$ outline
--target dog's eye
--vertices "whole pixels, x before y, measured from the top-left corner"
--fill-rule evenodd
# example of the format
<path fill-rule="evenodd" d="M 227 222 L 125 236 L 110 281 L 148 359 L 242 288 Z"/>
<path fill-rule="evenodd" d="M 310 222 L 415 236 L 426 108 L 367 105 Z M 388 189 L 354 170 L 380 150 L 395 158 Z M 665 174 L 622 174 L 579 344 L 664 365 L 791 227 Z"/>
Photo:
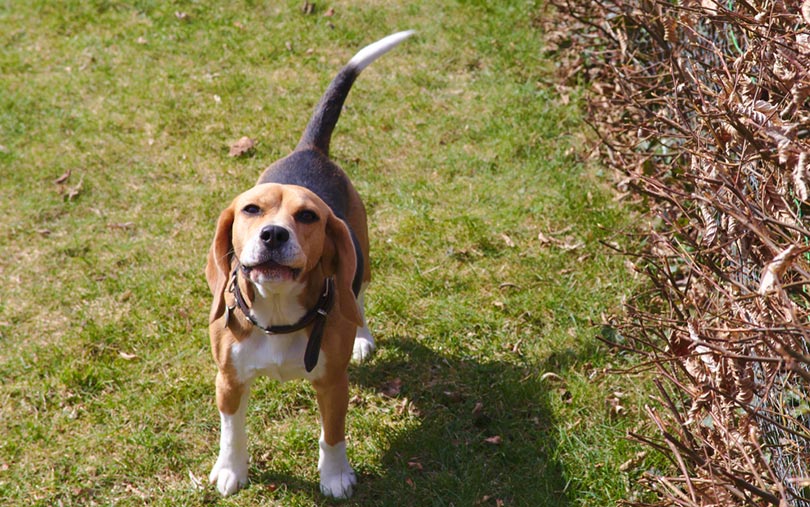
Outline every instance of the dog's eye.
<path fill-rule="evenodd" d="M 261 209 L 257 205 L 253 204 L 248 204 L 242 209 L 243 213 L 250 215 L 255 215 L 259 213 L 260 213 Z"/>
<path fill-rule="evenodd" d="M 314 211 L 308 210 L 302 210 L 295 214 L 295 220 L 301 223 L 310 224 L 318 221 L 319 219 L 318 215 Z"/>

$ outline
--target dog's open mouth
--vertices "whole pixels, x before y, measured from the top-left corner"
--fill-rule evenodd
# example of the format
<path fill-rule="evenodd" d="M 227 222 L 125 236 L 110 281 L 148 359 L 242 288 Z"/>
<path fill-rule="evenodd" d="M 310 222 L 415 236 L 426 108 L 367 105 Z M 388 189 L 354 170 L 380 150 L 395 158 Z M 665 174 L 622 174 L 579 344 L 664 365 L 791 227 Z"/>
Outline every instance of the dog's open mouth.
<path fill-rule="evenodd" d="M 278 263 L 271 260 L 263 263 L 252 266 L 242 266 L 242 270 L 249 279 L 256 283 L 262 283 L 276 281 L 292 281 L 296 279 L 300 273 L 300 269 L 293 268 Z"/>

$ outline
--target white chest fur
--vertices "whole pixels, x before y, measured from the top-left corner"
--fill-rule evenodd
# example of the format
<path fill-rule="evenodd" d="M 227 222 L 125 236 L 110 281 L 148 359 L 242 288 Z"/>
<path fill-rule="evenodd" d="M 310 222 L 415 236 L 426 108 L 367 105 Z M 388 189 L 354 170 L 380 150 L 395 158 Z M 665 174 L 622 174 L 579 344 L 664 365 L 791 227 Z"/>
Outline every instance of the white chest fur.
<path fill-rule="evenodd" d="M 260 329 L 255 328 L 249 337 L 231 346 L 231 359 L 241 383 L 249 382 L 258 376 L 266 376 L 281 381 L 303 378 L 311 380 L 319 378 L 323 373 L 325 358 L 321 355 L 315 368 L 310 372 L 306 372 L 304 364 L 304 356 L 308 340 L 308 334 L 306 329 L 283 335 L 268 335 Z M 258 287 L 252 310 L 253 315 L 260 324 L 265 326 L 271 323 L 290 324 L 298 320 L 306 311 L 298 302 L 298 295 L 304 287 L 296 284 L 283 291 L 268 293 Z"/>
<path fill-rule="evenodd" d="M 322 376 L 325 361 L 325 356 L 321 355 L 315 368 L 310 372 L 306 372 L 304 365 L 304 355 L 308 339 L 306 329 L 285 335 L 268 335 L 257 329 L 246 339 L 231 346 L 231 359 L 241 382 L 249 382 L 258 376 L 267 376 L 279 381 L 284 381 L 301 378 L 312 380 Z"/>

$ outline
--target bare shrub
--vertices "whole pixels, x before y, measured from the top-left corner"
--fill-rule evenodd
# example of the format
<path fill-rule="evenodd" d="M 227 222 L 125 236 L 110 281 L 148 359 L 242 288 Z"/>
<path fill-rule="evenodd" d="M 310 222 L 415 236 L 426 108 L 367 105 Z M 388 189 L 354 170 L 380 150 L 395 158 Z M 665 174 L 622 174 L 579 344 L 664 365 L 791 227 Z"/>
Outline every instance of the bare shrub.
<path fill-rule="evenodd" d="M 697 506 L 755 505 L 810 506 L 810 349 L 810 290 L 808 213 L 810 208 L 810 1 L 742 0 L 688 0 L 677 2 L 637 0 L 553 0 L 562 17 L 549 31 L 553 49 L 561 48 L 562 78 L 588 82 L 590 119 L 600 138 L 600 157 L 623 174 L 622 188 L 639 195 L 657 221 L 634 265 L 650 280 L 650 291 L 639 295 L 628 305 L 621 329 L 628 347 L 658 372 L 659 403 L 649 405 L 646 412 L 659 431 L 654 435 L 632 435 L 671 458 L 672 470 L 647 476 L 662 505 Z"/>

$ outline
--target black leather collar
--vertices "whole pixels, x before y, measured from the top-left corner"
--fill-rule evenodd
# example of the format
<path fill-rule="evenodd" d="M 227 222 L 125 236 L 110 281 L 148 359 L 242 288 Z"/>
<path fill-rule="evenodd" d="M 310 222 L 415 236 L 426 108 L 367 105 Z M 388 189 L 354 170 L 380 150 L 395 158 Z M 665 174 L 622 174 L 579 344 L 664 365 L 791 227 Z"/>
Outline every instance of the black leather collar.
<path fill-rule="evenodd" d="M 235 304 L 227 309 L 228 313 L 237 307 L 254 326 L 264 331 L 267 335 L 288 334 L 305 328 L 312 325 L 304 357 L 305 368 L 307 372 L 311 372 L 317 364 L 327 315 L 334 305 L 334 277 L 325 278 L 321 295 L 315 306 L 311 309 L 294 324 L 288 325 L 263 326 L 258 323 L 241 292 L 238 281 L 238 275 L 240 268 L 238 262 L 232 273 L 230 285 L 228 290 L 234 294 Z M 226 326 L 228 317 L 226 314 Z"/>

